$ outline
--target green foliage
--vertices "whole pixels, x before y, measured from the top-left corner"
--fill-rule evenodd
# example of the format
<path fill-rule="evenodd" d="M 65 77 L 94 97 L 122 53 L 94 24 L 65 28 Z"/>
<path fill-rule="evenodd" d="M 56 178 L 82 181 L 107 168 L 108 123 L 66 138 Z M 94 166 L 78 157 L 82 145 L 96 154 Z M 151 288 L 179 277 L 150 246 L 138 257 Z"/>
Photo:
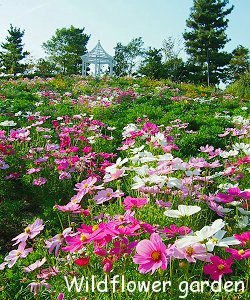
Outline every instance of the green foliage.
<path fill-rule="evenodd" d="M 114 68 L 114 72 L 118 77 L 128 75 L 132 75 L 137 72 L 138 65 L 145 51 L 143 48 L 144 42 L 143 42 L 141 37 L 140 37 L 132 39 L 127 45 L 122 45 L 121 43 L 117 43 L 116 47 L 113 49 L 115 49 L 115 53 L 114 60 L 115 61 Z"/>
<path fill-rule="evenodd" d="M 57 29 L 54 36 L 49 40 L 47 42 L 43 43 L 43 47 L 45 51 L 49 56 L 49 60 L 53 63 L 59 68 L 59 72 L 63 74 L 80 74 L 81 68 L 81 57 L 86 51 L 86 46 L 89 40 L 90 36 L 84 33 L 83 33 L 85 28 L 77 28 L 73 26 L 68 27 L 70 28 L 65 28 Z"/>
<path fill-rule="evenodd" d="M 149 49 L 145 54 L 146 57 L 145 58 L 139 71 L 141 74 L 146 76 L 150 78 L 158 79 L 163 78 L 163 71 L 162 56 L 161 49 L 157 49 L 153 48 L 155 49 Z"/>
<path fill-rule="evenodd" d="M 248 99 L 250 98 L 250 72 L 245 72 L 247 73 L 242 74 L 238 80 L 237 80 L 226 88 L 226 92 L 227 92 L 236 96 Z"/>
<path fill-rule="evenodd" d="M 229 41 L 225 32 L 228 25 L 228 19 L 224 18 L 233 11 L 233 6 L 226 9 L 226 7 L 229 1 L 225 0 L 220 1 L 216 0 L 194 0 L 194 4 L 191 10 L 190 18 L 186 22 L 187 26 L 191 31 L 186 31 L 183 35 L 185 40 L 187 53 L 190 55 L 191 61 L 195 66 L 199 67 L 198 71 L 201 75 L 202 82 L 207 82 L 208 84 L 218 84 L 220 80 L 224 78 L 225 70 L 225 66 L 227 66 L 231 58 L 231 55 L 221 50 L 224 48 L 225 44 Z"/>
<path fill-rule="evenodd" d="M 240 45 L 239 44 L 232 52 L 232 57 L 229 64 L 230 66 L 230 71 L 229 76 L 232 81 L 234 81 L 240 78 L 240 76 L 248 71 L 250 71 L 250 58 L 249 49 Z"/>
<path fill-rule="evenodd" d="M 11 24 L 7 34 L 9 34 L 6 38 L 6 42 L 2 43 L 1 46 L 3 50 L 0 53 L 0 67 L 2 67 L 2 71 L 6 74 L 12 74 L 16 75 L 18 73 L 22 73 L 26 70 L 26 65 L 20 62 L 30 53 L 28 52 L 23 50 L 24 45 L 22 44 L 22 40 L 24 33 L 20 28 L 15 27 Z"/>

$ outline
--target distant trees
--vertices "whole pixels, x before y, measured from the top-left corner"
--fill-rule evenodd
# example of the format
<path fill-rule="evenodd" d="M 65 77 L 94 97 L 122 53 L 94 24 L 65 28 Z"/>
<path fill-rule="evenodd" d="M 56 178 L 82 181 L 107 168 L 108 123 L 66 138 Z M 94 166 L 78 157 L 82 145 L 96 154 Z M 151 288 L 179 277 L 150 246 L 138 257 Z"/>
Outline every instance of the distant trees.
<path fill-rule="evenodd" d="M 65 28 L 57 29 L 54 36 L 49 40 L 42 45 L 45 51 L 48 56 L 47 64 L 51 63 L 55 65 L 58 69 L 59 73 L 70 75 L 71 74 L 80 74 L 81 70 L 81 56 L 86 53 L 86 46 L 89 40 L 90 36 L 84 33 L 85 28 L 75 28 L 74 26 L 70 26 L 70 28 Z"/>
<path fill-rule="evenodd" d="M 144 44 L 141 37 L 137 37 L 139 38 L 134 38 L 126 45 L 121 44 L 123 43 L 117 43 L 116 47 L 114 48 L 115 50 L 114 61 L 115 61 L 114 70 L 114 74 L 117 76 L 133 75 L 136 72 L 141 60 L 143 57 L 145 53 L 145 49 L 143 48 Z"/>
<path fill-rule="evenodd" d="M 250 71 L 250 54 L 249 49 L 241 45 L 239 45 L 232 51 L 232 55 L 231 59 L 229 63 L 229 74 L 228 79 L 232 81 L 234 81 L 240 78 L 241 75 L 245 73 Z"/>
<path fill-rule="evenodd" d="M 24 51 L 24 45 L 22 42 L 23 37 L 24 33 L 24 29 L 23 32 L 20 28 L 14 27 L 11 23 L 9 31 L 8 29 L 8 35 L 6 38 L 6 42 L 2 43 L 1 46 L 2 50 L 0 52 L 0 66 L 3 73 L 8 74 L 12 74 L 16 75 L 18 73 L 23 73 L 27 67 L 22 61 L 29 53 L 28 51 Z"/>
<path fill-rule="evenodd" d="M 220 80 L 224 80 L 225 69 L 231 58 L 231 54 L 221 51 L 229 40 L 225 32 L 228 25 L 228 19 L 225 17 L 232 12 L 233 6 L 226 8 L 229 1 L 227 0 L 194 0 L 194 2 L 189 19 L 187 19 L 186 24 L 190 31 L 186 31 L 183 35 L 186 43 L 186 50 L 190 57 L 190 63 L 196 66 L 199 71 L 202 82 L 207 81 L 207 84 L 218 84 Z"/>

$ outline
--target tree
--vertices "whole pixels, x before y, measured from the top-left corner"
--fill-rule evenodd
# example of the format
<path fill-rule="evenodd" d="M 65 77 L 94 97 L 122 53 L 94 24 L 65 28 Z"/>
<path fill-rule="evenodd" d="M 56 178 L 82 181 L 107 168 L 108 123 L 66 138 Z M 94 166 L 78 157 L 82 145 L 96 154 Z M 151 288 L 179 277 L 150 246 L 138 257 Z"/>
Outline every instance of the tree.
<path fill-rule="evenodd" d="M 87 48 L 86 47 L 90 37 L 90 35 L 83 33 L 85 28 L 75 28 L 73 25 L 69 28 L 65 28 L 57 29 L 54 36 L 49 40 L 42 45 L 46 53 L 49 57 L 47 58 L 53 63 L 55 63 L 58 68 L 60 73 L 67 74 L 81 74 L 81 56 L 86 53 Z"/>
<path fill-rule="evenodd" d="M 37 62 L 36 66 L 36 70 L 35 73 L 40 76 L 50 76 L 56 74 L 58 71 L 57 67 L 55 63 L 50 61 L 50 60 L 42 58 L 40 58 Z"/>
<path fill-rule="evenodd" d="M 163 74 L 162 54 L 162 49 L 152 49 L 150 48 L 145 54 L 145 58 L 143 61 L 139 71 L 141 74 L 151 78 L 158 79 L 162 78 Z"/>
<path fill-rule="evenodd" d="M 232 12 L 234 5 L 227 9 L 228 0 L 194 0 L 194 2 L 189 19 L 187 19 L 186 24 L 190 31 L 186 31 L 183 35 L 185 41 L 187 53 L 190 55 L 190 61 L 198 67 L 203 79 L 202 81 L 207 81 L 207 85 L 214 84 L 218 84 L 223 77 L 225 68 L 228 64 L 231 58 L 231 54 L 221 51 L 229 40 L 225 32 L 228 25 L 228 21 L 225 17 Z"/>
<path fill-rule="evenodd" d="M 229 76 L 232 81 L 234 81 L 240 78 L 240 76 L 248 71 L 250 71 L 250 53 L 248 48 L 242 46 L 242 45 L 238 45 L 232 52 L 232 57 L 229 64 L 230 68 L 229 67 L 230 73 L 230 75 Z"/>
<path fill-rule="evenodd" d="M 143 49 L 144 42 L 143 42 L 141 37 L 137 38 L 135 38 L 126 45 L 122 45 L 121 43 L 117 43 L 116 47 L 113 49 L 115 49 L 115 53 L 114 60 L 115 61 L 114 68 L 114 73 L 118 76 L 133 75 L 136 73 L 139 66 L 142 58 L 145 52 L 144 47 Z"/>
<path fill-rule="evenodd" d="M 6 42 L 2 43 L 1 46 L 3 50 L 1 51 L 0 52 L 0 56 L 1 68 L 4 73 L 8 74 L 12 74 L 16 75 L 18 73 L 22 73 L 26 70 L 26 66 L 25 64 L 21 62 L 28 54 L 29 56 L 29 52 L 23 50 L 24 46 L 24 44 L 22 44 L 22 39 L 24 35 L 24 29 L 22 32 L 20 28 L 15 27 L 11 24 L 7 34 L 9 34 L 6 38 Z"/>

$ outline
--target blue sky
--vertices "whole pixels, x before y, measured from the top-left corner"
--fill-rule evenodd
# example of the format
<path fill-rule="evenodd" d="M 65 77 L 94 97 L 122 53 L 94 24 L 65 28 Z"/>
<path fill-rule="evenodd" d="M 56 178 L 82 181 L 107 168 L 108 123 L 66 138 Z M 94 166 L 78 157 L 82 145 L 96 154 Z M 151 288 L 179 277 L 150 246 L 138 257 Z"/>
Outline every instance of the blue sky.
<path fill-rule="evenodd" d="M 54 33 L 57 28 L 73 26 L 78 27 L 85 27 L 85 32 L 92 35 L 88 44 L 88 50 L 91 50 L 100 39 L 105 50 L 112 55 L 114 54 L 114 47 L 117 42 L 128 43 L 132 38 L 141 36 L 145 42 L 145 46 L 150 46 L 160 48 L 163 40 L 170 36 L 180 38 L 185 29 L 185 21 L 189 15 L 193 0 L 0 0 L 0 42 L 4 41 L 10 23 L 25 30 L 25 34 L 24 41 L 26 49 L 30 51 L 33 57 L 38 58 L 45 55 L 40 45 L 49 39 Z M 250 8 L 250 0 L 230 0 L 230 4 L 236 5 L 233 11 L 229 16 L 229 26 L 227 32 L 228 36 L 232 40 L 226 45 L 226 50 L 230 51 L 240 44 L 250 48 L 250 20 L 249 16 Z"/>

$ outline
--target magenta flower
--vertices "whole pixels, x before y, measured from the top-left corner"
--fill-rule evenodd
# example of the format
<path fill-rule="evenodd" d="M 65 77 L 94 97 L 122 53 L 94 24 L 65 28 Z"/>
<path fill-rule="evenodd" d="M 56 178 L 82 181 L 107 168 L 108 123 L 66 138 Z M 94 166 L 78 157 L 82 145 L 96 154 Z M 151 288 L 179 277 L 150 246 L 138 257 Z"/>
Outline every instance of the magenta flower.
<path fill-rule="evenodd" d="M 44 228 L 43 221 L 37 218 L 33 224 L 29 225 L 25 228 L 24 232 L 20 234 L 16 237 L 11 240 L 13 241 L 17 241 L 12 245 L 15 245 L 19 243 L 24 242 L 29 238 L 32 239 L 40 233 L 43 229 Z"/>
<path fill-rule="evenodd" d="M 124 205 L 125 210 L 130 210 L 135 207 L 136 208 L 140 208 L 147 204 L 148 203 L 148 199 L 144 198 L 133 198 L 129 196 L 128 196 L 124 199 L 123 203 L 123 207 Z"/>
<path fill-rule="evenodd" d="M 240 241 L 242 245 L 250 245 L 250 231 L 246 231 L 248 232 L 245 232 L 241 234 L 235 234 L 234 237 Z"/>
<path fill-rule="evenodd" d="M 151 271 L 152 275 L 156 270 L 160 268 L 164 271 L 167 267 L 167 263 L 169 259 L 168 257 L 170 253 L 170 252 L 166 247 L 161 238 L 159 234 L 155 233 L 153 233 L 150 238 L 150 240 L 143 240 L 138 243 L 136 247 L 136 250 L 137 254 L 133 257 L 133 261 L 134 263 L 139 264 L 139 272 L 142 273 L 147 273 Z"/>
<path fill-rule="evenodd" d="M 192 231 L 189 227 L 183 226 L 179 227 L 173 224 L 168 228 L 164 228 L 159 232 L 165 233 L 168 238 L 172 238 L 177 235 L 178 236 L 183 236 L 188 234 Z"/>
<path fill-rule="evenodd" d="M 239 250 L 230 248 L 226 248 L 226 252 L 231 253 L 231 257 L 236 260 L 240 260 L 250 258 L 250 249 L 245 249 L 247 250 L 241 249 Z"/>
<path fill-rule="evenodd" d="M 34 249 L 30 248 L 25 249 L 27 243 L 23 242 L 21 243 L 20 243 L 17 250 L 13 250 L 6 256 L 4 260 L 6 261 L 3 264 L 9 265 L 8 266 L 10 269 L 16 262 L 19 258 L 25 258 L 29 253 L 33 251 L 33 250 Z"/>
<path fill-rule="evenodd" d="M 233 263 L 233 259 L 231 258 L 224 260 L 218 256 L 211 256 L 210 261 L 211 259 L 211 264 L 207 265 L 204 266 L 203 270 L 204 274 L 210 275 L 210 278 L 213 280 L 218 280 L 225 274 L 229 274 L 233 272 L 231 268 L 231 266 Z"/>

